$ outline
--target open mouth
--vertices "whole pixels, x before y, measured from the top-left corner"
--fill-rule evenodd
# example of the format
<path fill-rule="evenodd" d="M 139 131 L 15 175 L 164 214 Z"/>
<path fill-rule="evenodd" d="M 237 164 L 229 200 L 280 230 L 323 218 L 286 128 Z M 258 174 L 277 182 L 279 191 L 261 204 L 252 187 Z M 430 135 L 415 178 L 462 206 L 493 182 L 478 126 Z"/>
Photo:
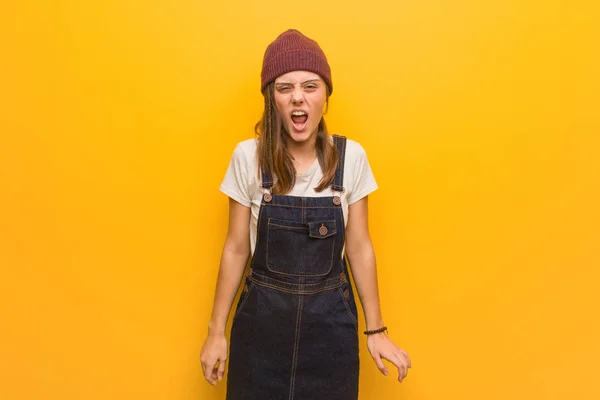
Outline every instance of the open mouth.
<path fill-rule="evenodd" d="M 308 119 L 308 115 L 305 111 L 299 110 L 296 110 L 292 111 L 291 116 L 292 123 L 294 127 L 297 131 L 302 131 L 305 127 Z"/>

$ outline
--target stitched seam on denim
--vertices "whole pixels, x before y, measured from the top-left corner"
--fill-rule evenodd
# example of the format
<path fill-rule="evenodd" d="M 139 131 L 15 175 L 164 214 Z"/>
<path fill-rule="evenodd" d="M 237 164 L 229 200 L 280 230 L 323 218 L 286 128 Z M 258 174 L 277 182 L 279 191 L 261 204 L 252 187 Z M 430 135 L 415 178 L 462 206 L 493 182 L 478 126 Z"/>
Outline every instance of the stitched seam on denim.
<path fill-rule="evenodd" d="M 303 206 L 305 207 L 299 206 L 285 205 L 281 204 L 277 204 L 269 203 L 269 206 L 276 207 L 298 208 L 313 209 L 326 209 L 330 208 L 335 209 L 335 208 L 339 208 L 342 206 L 333 205 L 335 206 Z M 326 197 L 324 198 L 328 198 L 332 199 L 332 197 Z M 262 204 L 266 205 L 266 202 Z"/>
<path fill-rule="evenodd" d="M 306 222 L 302 222 L 291 220 L 287 220 L 275 218 L 269 218 L 270 224 L 283 227 L 288 227 L 296 229 L 296 228 L 305 229 L 310 229 L 310 226 L 319 228 L 318 224 L 336 224 L 336 218 L 323 219 L 314 221 Z"/>
<path fill-rule="evenodd" d="M 295 274 L 283 272 L 276 270 L 272 269 L 267 262 L 267 269 L 272 272 L 275 273 L 282 275 L 288 276 L 305 277 L 316 277 L 325 276 L 329 274 L 332 269 L 333 259 L 332 262 L 329 268 L 326 272 L 318 274 Z M 335 243 L 332 244 L 335 245 Z"/>
<path fill-rule="evenodd" d="M 266 174 L 265 175 L 264 169 L 261 168 L 261 181 L 262 179 L 261 186 L 263 188 L 268 188 L 270 189 L 273 185 L 273 181 L 271 176 Z"/>
<path fill-rule="evenodd" d="M 288 219 L 276 218 L 272 217 L 269 219 L 273 222 L 272 223 L 286 226 L 290 226 L 305 227 L 307 224 L 301 221 L 298 221 L 294 219 L 290 220 Z"/>
<path fill-rule="evenodd" d="M 339 157 L 341 157 L 340 153 L 339 140 L 339 136 L 335 135 L 334 138 L 334 144 L 336 148 L 338 155 L 338 164 L 336 165 L 336 169 L 334 177 L 334 183 L 336 186 L 339 178 Z"/>
<path fill-rule="evenodd" d="M 344 215 L 343 210 L 344 209 L 340 208 L 338 213 L 338 217 L 339 217 L 341 221 L 341 225 L 340 228 L 342 237 L 345 238 L 346 223 Z M 344 246 L 341 247 L 344 248 Z"/>
<path fill-rule="evenodd" d="M 270 283 L 259 282 L 255 282 L 255 284 L 261 286 L 276 290 L 283 292 L 295 294 L 314 294 L 323 292 L 331 290 L 334 290 L 343 285 L 342 283 L 337 283 L 334 285 L 316 289 L 310 290 L 287 289 L 280 286 L 270 284 Z"/>
<path fill-rule="evenodd" d="M 268 269 L 269 260 L 268 262 L 269 248 L 269 235 L 270 229 L 269 231 L 270 223 L 270 218 L 268 218 L 267 225 L 266 238 L 264 239 L 265 241 L 265 264 L 267 267 Z"/>
<path fill-rule="evenodd" d="M 338 293 L 339 292 L 341 296 L 345 306 L 348 314 L 353 322 L 356 329 L 358 329 L 358 322 L 356 318 L 352 315 L 349 304 L 346 299 L 342 290 L 341 285 L 338 289 Z"/>
<path fill-rule="evenodd" d="M 240 305 L 239 309 L 237 311 L 234 316 L 232 320 L 232 322 L 235 321 L 235 320 L 244 307 L 254 287 L 255 286 L 251 283 L 250 283 L 246 296 Z"/>
<path fill-rule="evenodd" d="M 268 224 L 271 226 L 275 226 L 290 229 L 304 230 L 308 230 L 308 227 L 295 227 L 282 225 L 271 223 Z"/>
<path fill-rule="evenodd" d="M 281 272 L 273 269 L 269 267 L 269 265 L 267 262 L 267 269 L 272 272 L 275 273 L 282 275 L 288 276 L 305 277 L 318 277 L 327 275 L 331 272 L 331 268 L 327 271 L 323 273 L 319 274 L 296 274 Z"/>
<path fill-rule="evenodd" d="M 333 238 L 332 243 L 332 247 L 330 264 L 329 271 L 331 271 L 332 270 L 335 257 L 334 257 L 337 240 L 336 242 L 337 237 L 335 237 L 332 235 L 330 236 Z M 336 229 L 337 231 L 337 227 L 336 225 Z"/>
<path fill-rule="evenodd" d="M 298 302 L 298 312 L 296 324 L 295 339 L 293 355 L 292 367 L 292 371 L 290 381 L 290 392 L 289 399 L 293 400 L 294 396 L 295 377 L 297 364 L 297 359 L 299 339 L 299 333 L 301 322 L 302 311 L 303 305 L 303 298 L 304 297 L 300 296 Z"/>
<path fill-rule="evenodd" d="M 261 240 L 260 233 L 260 229 L 262 216 L 266 203 L 262 203 L 260 207 L 259 206 L 259 211 L 257 225 L 257 235 L 256 239 L 255 250 L 253 254 L 250 262 L 250 266 L 254 265 L 255 258 L 257 255 L 257 251 L 260 238 Z"/>
<path fill-rule="evenodd" d="M 329 233 L 325 235 L 318 234 L 314 234 L 309 232 L 309 237 L 316 239 L 326 239 L 337 234 L 337 233 L 334 229 L 333 231 L 329 231 Z"/>
<path fill-rule="evenodd" d="M 284 288 L 274 285 L 254 280 L 252 281 L 257 285 L 292 294 L 300 294 L 307 295 L 320 293 L 324 291 L 333 290 L 342 286 L 343 282 L 328 287 L 307 291 L 309 290 L 293 290 Z"/>
<path fill-rule="evenodd" d="M 338 135 L 334 135 L 334 140 L 336 147 L 338 151 L 338 163 L 332 186 L 332 189 L 337 191 L 344 192 L 345 190 L 344 185 L 343 187 L 345 153 L 346 145 L 346 138 Z"/>
<path fill-rule="evenodd" d="M 339 178 L 339 169 L 341 156 L 340 145 L 340 137 L 336 135 L 335 137 L 334 135 L 334 141 L 338 155 L 338 164 L 336 165 L 336 169 L 334 177 L 333 186 L 338 186 Z"/>
<path fill-rule="evenodd" d="M 287 282 L 279 280 L 275 278 L 269 277 L 267 276 L 253 271 L 253 275 L 255 275 L 271 280 L 285 284 L 294 285 L 298 285 L 295 283 Z M 304 283 L 301 285 L 306 286 L 321 285 L 326 283 L 327 282 L 338 280 L 341 278 L 337 277 L 318 282 L 316 283 Z"/>

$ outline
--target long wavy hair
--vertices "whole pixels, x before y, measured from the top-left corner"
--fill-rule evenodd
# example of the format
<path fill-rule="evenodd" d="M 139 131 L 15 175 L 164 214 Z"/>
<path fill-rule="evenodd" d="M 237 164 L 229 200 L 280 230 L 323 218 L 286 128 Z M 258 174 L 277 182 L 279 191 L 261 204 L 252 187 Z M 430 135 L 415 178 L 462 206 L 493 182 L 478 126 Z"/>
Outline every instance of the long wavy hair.
<path fill-rule="evenodd" d="M 257 153 L 259 178 L 261 169 L 271 176 L 276 176 L 277 180 L 272 189 L 273 194 L 285 194 L 291 191 L 295 184 L 296 171 L 293 163 L 293 159 L 287 149 L 287 134 L 285 130 L 274 99 L 274 81 L 264 89 L 264 109 L 262 117 L 255 126 L 255 131 L 258 137 Z M 329 139 L 329 134 L 323 116 L 319 122 L 316 140 L 316 147 L 318 162 L 323 172 L 323 177 L 315 189 L 317 192 L 321 192 L 330 185 L 333 180 L 338 160 L 338 153 L 336 148 Z M 327 90 L 326 99 L 327 108 L 329 95 Z"/>

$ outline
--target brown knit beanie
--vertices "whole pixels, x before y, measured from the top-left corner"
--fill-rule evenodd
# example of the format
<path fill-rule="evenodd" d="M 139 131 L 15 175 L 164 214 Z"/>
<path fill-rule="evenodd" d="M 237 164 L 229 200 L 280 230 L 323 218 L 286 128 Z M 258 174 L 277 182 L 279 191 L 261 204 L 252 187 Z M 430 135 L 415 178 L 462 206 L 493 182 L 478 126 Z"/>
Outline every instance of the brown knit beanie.
<path fill-rule="evenodd" d="M 302 70 L 309 71 L 320 75 L 329 87 L 330 95 L 333 90 L 330 67 L 324 53 L 317 43 L 317 42 L 305 36 L 295 29 L 290 29 L 278 36 L 267 48 L 264 55 L 263 64 L 261 75 L 261 93 L 266 86 L 280 76 L 291 71 Z"/>

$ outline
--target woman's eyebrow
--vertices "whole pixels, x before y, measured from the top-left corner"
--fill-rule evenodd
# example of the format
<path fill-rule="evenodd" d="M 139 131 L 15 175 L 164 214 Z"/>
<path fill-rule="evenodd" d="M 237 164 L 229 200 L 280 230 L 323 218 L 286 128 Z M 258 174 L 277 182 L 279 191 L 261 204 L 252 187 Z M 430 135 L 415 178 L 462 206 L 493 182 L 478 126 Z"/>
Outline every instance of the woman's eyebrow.
<path fill-rule="evenodd" d="M 305 84 L 310 83 L 317 82 L 321 81 L 318 79 L 312 79 L 302 82 L 301 83 L 301 84 Z M 293 85 L 292 83 L 288 82 L 278 82 L 274 84 L 277 85 Z"/>

